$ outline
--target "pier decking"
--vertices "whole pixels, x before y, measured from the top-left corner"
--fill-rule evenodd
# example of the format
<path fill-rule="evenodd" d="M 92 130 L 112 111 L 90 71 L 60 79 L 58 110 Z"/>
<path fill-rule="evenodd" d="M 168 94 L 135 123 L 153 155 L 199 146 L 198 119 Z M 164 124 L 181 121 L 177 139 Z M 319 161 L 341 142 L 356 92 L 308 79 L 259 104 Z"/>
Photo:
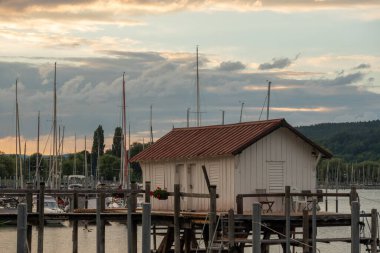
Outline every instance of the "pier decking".
<path fill-rule="evenodd" d="M 137 225 L 144 224 L 147 220 L 142 217 L 149 217 L 150 223 L 148 235 L 153 237 L 154 245 L 144 252 L 242 252 L 245 247 L 252 247 L 254 252 L 254 247 L 258 242 L 254 240 L 259 235 L 260 252 L 269 253 L 269 245 L 281 245 L 285 252 L 290 252 L 290 246 L 297 247 L 303 247 L 303 252 L 312 252 L 313 246 L 316 242 L 324 243 L 343 242 L 370 245 L 372 252 L 376 252 L 379 244 L 377 231 L 378 217 L 376 209 L 372 214 L 350 214 L 326 212 L 315 212 L 315 205 L 313 210 L 292 211 L 290 200 L 292 196 L 288 189 L 283 193 L 271 194 L 285 197 L 285 210 L 280 212 L 265 212 L 260 209 L 259 220 L 252 213 L 229 210 L 229 212 L 215 212 L 216 192 L 209 194 L 191 194 L 179 192 L 179 186 L 175 185 L 175 192 L 168 194 L 175 199 L 175 211 L 151 211 L 147 214 L 141 209 L 136 208 L 136 198 L 138 194 L 145 194 L 145 203 L 150 204 L 150 186 L 148 182 L 144 190 L 137 190 L 136 186 L 129 190 L 44 190 L 43 186 L 38 190 L 29 189 L 21 190 L 1 189 L 0 195 L 17 196 L 24 196 L 28 210 L 26 215 L 28 224 L 27 237 L 29 241 L 32 234 L 30 227 L 34 225 L 40 228 L 37 236 L 43 240 L 43 228 L 45 221 L 67 220 L 73 223 L 73 252 L 78 252 L 78 221 L 91 221 L 97 224 L 97 252 L 104 252 L 105 221 L 123 222 L 127 224 L 130 237 L 128 237 L 128 253 L 137 253 Z M 72 210 L 66 213 L 44 213 L 31 211 L 31 195 L 36 194 L 43 202 L 43 195 L 47 194 L 55 196 L 69 196 L 74 204 Z M 359 233 L 351 238 L 315 238 L 314 233 L 318 227 L 329 227 L 344 226 L 354 228 L 353 233 L 365 224 L 359 222 L 359 217 L 364 217 L 371 220 L 371 237 L 359 238 Z M 210 212 L 197 212 L 181 211 L 181 200 L 180 196 L 210 198 Z M 116 193 L 125 195 L 129 208 L 118 208 L 112 209 L 104 208 L 104 197 Z M 88 209 L 78 208 L 78 196 L 88 194 L 97 196 L 97 209 Z M 20 214 L 10 209 L 0 209 L 0 222 L 11 221 L 16 221 Z M 250 194 L 245 196 L 237 196 L 237 202 L 238 210 L 243 197 L 254 197 L 258 194 Z M 336 196 L 331 193 L 309 194 L 314 197 L 329 196 Z M 340 194 L 340 196 L 349 197 L 355 202 L 355 192 L 348 194 Z M 302 238 L 295 236 L 296 230 L 302 229 Z M 255 224 L 259 224 L 259 233 L 255 232 Z M 160 244 L 156 241 L 162 237 Z M 353 222 L 353 218 L 358 220 Z"/>

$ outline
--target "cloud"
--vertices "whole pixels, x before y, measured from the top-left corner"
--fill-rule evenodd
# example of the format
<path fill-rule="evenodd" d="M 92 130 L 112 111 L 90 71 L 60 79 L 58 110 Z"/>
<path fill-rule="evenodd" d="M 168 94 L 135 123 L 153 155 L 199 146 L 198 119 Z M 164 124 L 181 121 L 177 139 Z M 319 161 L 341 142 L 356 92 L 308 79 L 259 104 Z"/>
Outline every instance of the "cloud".
<path fill-rule="evenodd" d="M 245 65 L 243 64 L 239 61 L 234 62 L 230 61 L 226 61 L 228 62 L 221 62 L 218 68 L 221 71 L 236 71 L 245 69 Z"/>
<path fill-rule="evenodd" d="M 153 104 L 153 122 L 155 137 L 159 137 L 171 129 L 173 124 L 178 128 L 186 125 L 186 108 L 195 108 L 195 59 L 193 54 L 186 53 L 139 51 L 140 52 L 110 50 L 103 52 L 105 57 L 63 57 L 57 60 L 58 115 L 59 123 L 66 126 L 65 136 L 81 135 L 91 137 L 95 128 L 101 123 L 107 135 L 112 134 L 116 126 L 120 124 L 122 85 L 122 73 L 125 71 L 127 111 L 127 122 L 131 124 L 132 137 L 141 141 L 149 126 L 149 107 Z M 359 118 L 362 112 L 366 111 L 380 117 L 379 95 L 363 85 L 369 83 L 367 73 L 358 71 L 352 72 L 348 67 L 343 75 L 327 73 L 307 73 L 283 75 L 284 71 L 252 71 L 248 68 L 244 71 L 227 71 L 216 66 L 220 66 L 229 61 L 215 60 L 208 54 L 202 55 L 203 66 L 200 71 L 202 121 L 204 125 L 220 123 L 220 109 L 226 111 L 226 124 L 239 121 L 240 100 L 246 102 L 245 120 L 257 120 L 266 95 L 267 85 L 266 80 L 272 80 L 271 104 L 274 109 L 270 112 L 273 118 L 285 117 L 293 124 L 299 124 L 333 121 L 340 115 L 351 115 L 352 120 Z M 35 63 L 18 63 L 0 62 L 0 123 L 0 139 L 14 134 L 14 77 L 17 73 L 23 88 L 20 92 L 21 132 L 27 139 L 35 139 L 37 111 L 41 111 L 42 134 L 48 133 L 51 126 L 51 116 L 53 100 L 53 77 L 54 63 L 40 57 Z M 190 125 L 194 125 L 194 114 L 191 114 Z M 40 85 L 46 80 L 46 85 Z"/>
<path fill-rule="evenodd" d="M 286 68 L 286 67 L 290 66 L 293 62 L 297 60 L 299 56 L 299 55 L 300 54 L 296 55 L 294 59 L 286 58 L 274 58 L 272 59 L 272 63 L 264 63 L 259 65 L 258 69 L 261 70 L 280 69 Z"/>
<path fill-rule="evenodd" d="M 354 68 L 355 69 L 368 69 L 372 66 L 369 64 L 363 63 Z"/>

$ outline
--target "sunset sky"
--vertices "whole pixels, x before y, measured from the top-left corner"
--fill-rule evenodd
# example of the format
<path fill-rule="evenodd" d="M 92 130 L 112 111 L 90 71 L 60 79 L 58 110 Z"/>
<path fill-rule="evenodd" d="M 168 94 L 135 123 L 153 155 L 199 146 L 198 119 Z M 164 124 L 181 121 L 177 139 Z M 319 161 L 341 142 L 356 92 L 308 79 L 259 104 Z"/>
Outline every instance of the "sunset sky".
<path fill-rule="evenodd" d="M 241 102 L 244 102 L 243 121 L 258 120 L 266 95 L 267 80 L 272 81 L 271 118 L 284 118 L 294 126 L 328 122 L 364 121 L 380 119 L 380 0 L 268 0 L 256 1 L 234 0 L 174 0 L 170 1 L 134 0 L 99 1 L 87 0 L 1 0 L 0 8 L 0 151 L 14 154 L 15 116 L 15 80 L 19 80 L 19 104 L 22 139 L 27 142 L 27 153 L 36 153 L 37 115 L 41 110 L 41 150 L 48 154 L 50 144 L 46 145 L 52 123 L 54 62 L 57 62 L 58 112 L 58 124 L 65 126 L 65 152 L 72 152 L 75 132 L 78 139 L 78 150 L 84 150 L 84 135 L 88 140 L 88 151 L 91 145 L 93 132 L 99 124 L 103 126 L 108 147 L 111 142 L 115 127 L 121 124 L 122 73 L 126 72 L 127 120 L 131 127 L 132 141 L 148 141 L 150 105 L 153 104 L 153 126 L 155 140 L 175 127 L 185 127 L 187 109 L 195 110 L 195 49 L 199 44 L 202 125 L 220 124 L 224 109 L 226 123 L 239 122 Z M 191 125 L 195 126 L 195 114 L 191 113 Z"/>

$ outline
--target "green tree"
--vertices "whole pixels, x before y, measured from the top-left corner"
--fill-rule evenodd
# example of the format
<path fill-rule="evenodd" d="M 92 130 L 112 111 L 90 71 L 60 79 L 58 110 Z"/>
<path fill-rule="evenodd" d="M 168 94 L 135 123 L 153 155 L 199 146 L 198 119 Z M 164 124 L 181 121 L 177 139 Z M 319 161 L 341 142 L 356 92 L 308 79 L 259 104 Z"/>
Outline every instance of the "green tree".
<path fill-rule="evenodd" d="M 92 158 L 92 175 L 96 175 L 97 162 L 98 158 L 98 153 L 99 151 L 99 156 L 102 156 L 104 153 L 104 146 L 105 148 L 104 141 L 104 133 L 103 129 L 101 125 L 99 125 L 97 129 L 94 132 L 93 138 L 93 142 L 91 154 Z"/>
<path fill-rule="evenodd" d="M 3 177 L 7 177 L 14 176 L 15 162 L 14 156 L 7 155 L 3 154 L 0 154 L 0 177 L 5 178 Z"/>
<path fill-rule="evenodd" d="M 112 153 L 114 156 L 121 157 L 122 143 L 122 137 L 123 133 L 122 132 L 122 128 L 120 127 L 116 127 L 115 130 L 113 138 Z"/>
<path fill-rule="evenodd" d="M 99 176 L 104 178 L 106 180 L 113 180 L 114 177 L 119 178 L 120 168 L 120 158 L 114 156 L 112 155 L 106 154 L 99 158 Z"/>
<path fill-rule="evenodd" d="M 142 170 L 140 165 L 138 162 L 134 162 L 130 164 L 131 168 L 131 181 L 142 182 Z M 146 148 L 149 147 L 150 143 L 148 144 L 143 145 L 142 143 L 134 142 L 131 146 L 130 150 L 130 154 L 131 158 L 139 153 Z"/>

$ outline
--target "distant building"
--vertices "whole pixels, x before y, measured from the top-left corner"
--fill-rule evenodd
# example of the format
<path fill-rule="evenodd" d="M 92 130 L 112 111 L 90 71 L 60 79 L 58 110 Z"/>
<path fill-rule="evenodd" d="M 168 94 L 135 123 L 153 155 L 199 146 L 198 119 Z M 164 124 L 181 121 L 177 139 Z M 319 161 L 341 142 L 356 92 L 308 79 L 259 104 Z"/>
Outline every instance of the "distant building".
<path fill-rule="evenodd" d="M 235 198 L 237 194 L 248 193 L 255 193 L 257 189 L 264 189 L 268 192 L 284 192 L 284 186 L 289 185 L 300 190 L 308 190 L 315 191 L 316 185 L 316 167 L 320 158 L 332 158 L 331 154 L 306 137 L 290 125 L 283 119 L 249 122 L 235 124 L 173 129 L 148 148 L 132 158 L 132 161 L 140 163 L 144 181 L 151 181 L 152 189 L 158 187 L 165 188 L 169 191 L 173 191 L 173 184 L 181 184 L 181 192 L 194 193 L 208 193 L 202 170 L 202 164 L 206 167 L 211 183 L 217 186 L 217 192 L 220 196 L 217 200 L 217 211 L 226 211 L 231 208 L 236 209 Z M 187 210 L 207 211 L 209 207 L 207 199 L 184 198 L 181 203 L 182 209 Z M 153 210 L 173 210 L 173 197 L 165 201 L 153 200 Z M 254 198 L 244 200 L 244 211 L 250 211 Z M 279 208 L 283 205 L 281 200 L 275 202 L 275 208 Z"/>

